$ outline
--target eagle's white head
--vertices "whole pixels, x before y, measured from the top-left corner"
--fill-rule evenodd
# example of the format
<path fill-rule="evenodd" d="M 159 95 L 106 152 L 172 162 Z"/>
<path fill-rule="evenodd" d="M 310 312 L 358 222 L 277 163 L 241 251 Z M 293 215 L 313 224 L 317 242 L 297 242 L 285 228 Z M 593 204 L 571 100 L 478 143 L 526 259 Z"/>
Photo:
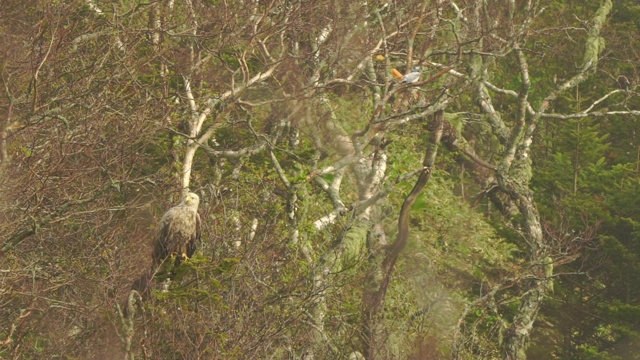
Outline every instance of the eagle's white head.
<path fill-rule="evenodd" d="M 199 204 L 199 196 L 194 193 L 190 192 L 185 195 L 183 202 L 186 206 L 197 208 Z"/>

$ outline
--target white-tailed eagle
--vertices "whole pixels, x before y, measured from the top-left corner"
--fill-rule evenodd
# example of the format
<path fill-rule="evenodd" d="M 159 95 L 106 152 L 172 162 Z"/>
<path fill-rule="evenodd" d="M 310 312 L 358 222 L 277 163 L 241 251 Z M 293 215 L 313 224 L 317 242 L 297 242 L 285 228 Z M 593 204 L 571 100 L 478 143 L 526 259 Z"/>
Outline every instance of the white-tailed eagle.
<path fill-rule="evenodd" d="M 160 221 L 158 234 L 154 245 L 153 258 L 154 267 L 156 268 L 171 255 L 176 257 L 175 264 L 176 266 L 193 255 L 201 238 L 201 220 L 198 213 L 199 197 L 194 193 L 187 193 L 180 204 L 168 210 L 163 216 Z"/>

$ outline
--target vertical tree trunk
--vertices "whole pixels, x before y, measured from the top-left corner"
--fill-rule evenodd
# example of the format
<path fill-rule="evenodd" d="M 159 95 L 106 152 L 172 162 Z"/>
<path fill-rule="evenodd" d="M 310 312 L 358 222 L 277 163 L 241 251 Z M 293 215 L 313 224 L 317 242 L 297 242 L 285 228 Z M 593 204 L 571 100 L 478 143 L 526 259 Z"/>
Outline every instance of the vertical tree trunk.
<path fill-rule="evenodd" d="M 371 264 L 366 277 L 363 299 L 363 340 L 365 359 L 372 360 L 378 359 L 378 351 L 383 345 L 382 335 L 383 325 L 382 320 L 384 315 L 382 311 L 385 297 L 396 262 L 401 252 L 407 244 L 409 235 L 409 219 L 410 211 L 418 196 L 430 179 L 440 141 L 443 131 L 444 112 L 442 110 L 434 113 L 433 124 L 429 127 L 434 128 L 431 141 L 426 150 L 425 158 L 423 162 L 423 169 L 413 189 L 405 199 L 400 211 L 398 221 L 398 234 L 395 243 L 377 257 L 374 252 L 371 258 Z"/>
<path fill-rule="evenodd" d="M 525 281 L 524 292 L 518 311 L 514 317 L 511 325 L 507 332 L 504 347 L 504 360 L 521 360 L 526 359 L 526 351 L 532 328 L 544 298 L 549 290 L 551 281 L 550 274 L 545 271 L 546 261 L 549 255 L 548 247 L 545 243 L 537 207 L 533 201 L 530 190 L 524 189 L 516 200 L 521 213 L 524 217 L 525 235 L 531 247 L 528 261 L 532 273 L 527 274 L 532 278 Z"/>
<path fill-rule="evenodd" d="M 611 0 L 603 0 L 593 19 L 586 42 L 586 49 L 581 70 L 574 77 L 560 85 L 543 100 L 534 119 L 523 119 L 529 128 L 521 136 L 512 138 L 521 140 L 510 145 L 518 147 L 513 162 L 503 162 L 509 166 L 500 167 L 497 172 L 500 187 L 516 204 L 523 218 L 525 227 L 524 234 L 529 245 L 529 266 L 531 279 L 523 286 L 523 296 L 518 310 L 507 333 L 503 348 L 505 360 L 521 360 L 526 359 L 526 351 L 532 328 L 543 300 L 550 289 L 553 268 L 545 270 L 545 265 L 549 265 L 549 247 L 545 242 L 540 222 L 540 216 L 533 200 L 533 194 L 530 188 L 530 181 L 532 176 L 530 154 L 529 150 L 538 120 L 547 108 L 549 103 L 554 100 L 563 92 L 583 82 L 596 69 L 599 55 L 603 48 L 603 44 L 600 33 L 611 11 L 613 5 Z M 520 59 L 521 73 L 528 77 L 528 66 L 525 59 L 522 55 Z M 526 98 L 529 84 L 525 81 L 525 87 L 519 98 Z"/>

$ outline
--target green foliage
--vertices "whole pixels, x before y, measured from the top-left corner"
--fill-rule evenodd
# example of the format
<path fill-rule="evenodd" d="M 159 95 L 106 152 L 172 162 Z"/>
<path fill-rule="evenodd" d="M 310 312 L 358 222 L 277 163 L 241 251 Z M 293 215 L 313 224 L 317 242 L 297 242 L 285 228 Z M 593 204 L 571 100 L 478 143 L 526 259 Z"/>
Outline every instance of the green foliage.
<path fill-rule="evenodd" d="M 615 129 L 617 123 L 583 119 L 567 121 L 553 127 L 551 145 L 552 152 L 547 160 L 537 159 L 541 165 L 537 169 L 535 184 L 544 216 L 568 231 L 578 231 L 586 227 L 600 225 L 599 243 L 593 243 L 599 250 L 594 251 L 584 250 L 585 261 L 575 265 L 581 268 L 593 268 L 589 278 L 579 277 L 566 282 L 555 282 L 555 297 L 562 300 L 548 311 L 549 319 L 557 328 L 549 331 L 548 340 L 543 340 L 542 333 L 539 341 L 567 357 L 579 359 L 616 359 L 625 358 L 632 353 L 622 349 L 618 354 L 609 350 L 619 344 L 623 344 L 628 336 L 636 336 L 637 304 L 632 298 L 638 291 L 633 280 L 640 274 L 638 270 L 639 253 L 635 242 L 637 238 L 637 205 L 637 176 L 632 163 L 615 163 L 624 159 L 610 154 L 617 152 L 618 142 L 609 142 L 612 137 L 622 136 L 607 129 Z M 579 316 L 572 322 L 561 321 L 563 314 L 572 314 L 578 308 L 580 314 L 593 314 L 587 317 Z M 574 271 L 573 266 L 555 271 Z M 564 343 L 552 339 L 564 336 Z M 565 216 L 558 218 L 558 211 L 566 212 Z M 589 295 L 575 296 L 575 291 Z M 565 347 L 567 342 L 575 347 Z M 622 213 L 629 218 L 620 218 Z"/>
<path fill-rule="evenodd" d="M 389 322 L 405 318 L 409 327 L 399 327 L 398 331 L 407 332 L 404 336 L 396 335 L 405 341 L 402 346 L 406 349 L 411 349 L 413 340 L 430 337 L 441 353 L 449 353 L 451 344 L 451 330 L 461 314 L 465 304 L 473 299 L 482 288 L 496 279 L 499 271 L 512 266 L 517 248 L 500 237 L 482 215 L 472 209 L 453 193 L 453 185 L 442 172 L 437 172 L 414 206 L 412 216 L 411 240 L 405 252 L 406 256 L 399 270 L 407 282 L 397 282 L 388 296 L 389 310 L 393 315 Z M 477 336 L 487 340 L 500 322 L 496 314 L 486 314 L 480 309 L 476 309 L 466 320 L 480 323 Z M 484 345 L 485 350 L 499 343 L 488 341 Z M 395 356 L 402 357 L 408 355 L 400 352 Z"/>

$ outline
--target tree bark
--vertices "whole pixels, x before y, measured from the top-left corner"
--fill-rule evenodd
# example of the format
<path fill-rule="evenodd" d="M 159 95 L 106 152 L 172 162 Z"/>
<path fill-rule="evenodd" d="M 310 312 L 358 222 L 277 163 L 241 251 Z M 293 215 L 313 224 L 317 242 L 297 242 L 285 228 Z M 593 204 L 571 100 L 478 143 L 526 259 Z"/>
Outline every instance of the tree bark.
<path fill-rule="evenodd" d="M 438 148 L 443 131 L 443 116 L 444 112 L 440 110 L 434 114 L 432 127 L 434 128 L 431 141 L 427 148 L 423 164 L 423 169 L 413 189 L 405 199 L 400 211 L 398 221 L 398 233 L 397 240 L 385 251 L 383 260 L 379 262 L 377 256 L 372 256 L 372 264 L 366 276 L 366 282 L 363 299 L 363 332 L 364 354 L 366 359 L 373 360 L 377 358 L 379 348 L 383 345 L 381 333 L 383 326 L 382 321 L 383 317 L 382 310 L 385 297 L 395 265 L 401 252 L 407 246 L 409 234 L 409 219 L 410 211 L 418 196 L 430 180 Z"/>

